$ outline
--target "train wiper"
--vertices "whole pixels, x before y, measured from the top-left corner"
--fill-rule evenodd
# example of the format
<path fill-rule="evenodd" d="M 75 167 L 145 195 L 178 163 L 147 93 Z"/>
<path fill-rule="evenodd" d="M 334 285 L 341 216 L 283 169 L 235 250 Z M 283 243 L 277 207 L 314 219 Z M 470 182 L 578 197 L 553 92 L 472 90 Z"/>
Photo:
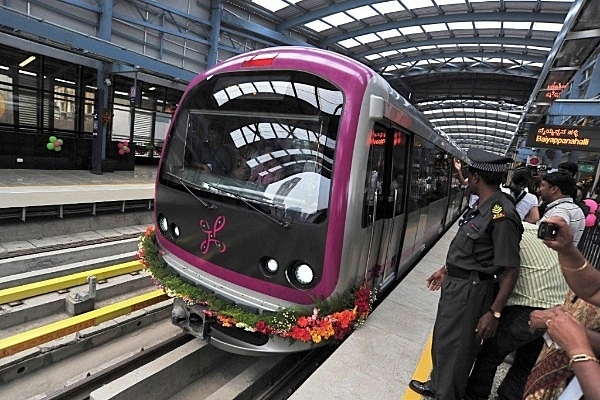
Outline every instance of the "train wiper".
<path fill-rule="evenodd" d="M 192 191 L 188 185 L 196 187 L 199 187 L 194 183 L 190 181 L 185 180 L 179 176 L 173 175 L 173 176 L 177 178 L 181 185 L 199 202 L 207 209 L 215 209 L 216 207 L 217 206 L 204 200 L 199 197 Z"/>
<path fill-rule="evenodd" d="M 267 218 L 279 225 L 285 229 L 289 229 L 291 226 L 291 221 L 279 219 L 269 214 L 262 210 L 258 207 L 253 204 L 245 198 L 237 193 L 218 187 L 207 182 L 203 182 L 208 186 L 212 188 L 213 190 L 222 192 L 234 197 L 241 201 L 249 207 L 256 211 Z"/>

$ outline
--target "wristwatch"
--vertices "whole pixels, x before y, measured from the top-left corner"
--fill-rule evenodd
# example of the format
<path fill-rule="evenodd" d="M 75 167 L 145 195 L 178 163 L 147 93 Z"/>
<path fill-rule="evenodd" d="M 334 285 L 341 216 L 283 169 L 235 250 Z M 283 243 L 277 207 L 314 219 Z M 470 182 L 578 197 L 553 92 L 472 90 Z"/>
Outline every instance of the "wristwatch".
<path fill-rule="evenodd" d="M 501 317 L 501 313 L 500 311 L 496 311 L 490 308 L 490 314 L 491 312 L 494 317 L 494 318 L 499 319 Z"/>

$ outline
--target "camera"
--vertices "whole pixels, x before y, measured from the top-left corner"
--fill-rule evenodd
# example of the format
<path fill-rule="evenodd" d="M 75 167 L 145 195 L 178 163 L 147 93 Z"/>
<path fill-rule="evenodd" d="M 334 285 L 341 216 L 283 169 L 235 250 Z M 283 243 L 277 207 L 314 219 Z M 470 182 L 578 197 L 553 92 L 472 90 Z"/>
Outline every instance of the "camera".
<path fill-rule="evenodd" d="M 543 221 L 539 224 L 538 232 L 537 236 L 541 239 L 546 240 L 554 240 L 556 239 L 556 235 L 558 231 L 558 226 L 554 224 Z"/>

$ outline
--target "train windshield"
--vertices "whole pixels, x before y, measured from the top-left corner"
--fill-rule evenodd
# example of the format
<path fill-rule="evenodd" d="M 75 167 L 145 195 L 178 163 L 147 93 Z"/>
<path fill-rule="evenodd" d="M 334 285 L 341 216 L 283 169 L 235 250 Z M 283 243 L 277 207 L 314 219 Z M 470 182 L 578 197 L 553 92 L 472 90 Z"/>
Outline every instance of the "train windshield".
<path fill-rule="evenodd" d="M 295 71 L 246 72 L 212 76 L 202 81 L 190 90 L 180 105 L 173 125 L 160 176 L 161 183 L 197 193 L 201 197 L 233 202 L 253 208 L 259 207 L 286 219 L 318 222 L 323 220 L 328 208 L 333 159 L 343 99 L 342 92 L 326 80 L 311 74 Z"/>

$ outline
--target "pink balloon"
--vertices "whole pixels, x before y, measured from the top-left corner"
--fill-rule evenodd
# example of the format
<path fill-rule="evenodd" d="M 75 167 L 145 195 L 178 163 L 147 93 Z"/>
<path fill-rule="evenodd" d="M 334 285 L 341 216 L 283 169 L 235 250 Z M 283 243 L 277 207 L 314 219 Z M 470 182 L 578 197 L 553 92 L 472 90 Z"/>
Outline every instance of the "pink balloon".
<path fill-rule="evenodd" d="M 58 142 L 60 141 L 56 141 L 53 143 L 55 147 L 60 147 L 61 145 L 62 144 Z"/>
<path fill-rule="evenodd" d="M 126 152 L 122 149 L 119 149 L 118 152 L 120 155 L 124 155 L 125 153 Z"/>
<path fill-rule="evenodd" d="M 591 199 L 584 199 L 583 201 L 590 209 L 590 213 L 595 213 L 598 209 L 598 204 L 595 200 Z"/>
<path fill-rule="evenodd" d="M 118 143 L 117 147 L 118 145 L 118 148 L 121 148 L 125 145 L 122 143 Z"/>
<path fill-rule="evenodd" d="M 588 214 L 590 215 L 586 216 L 585 223 L 585 227 L 591 227 L 595 226 L 597 218 L 596 217 L 594 214 Z"/>

